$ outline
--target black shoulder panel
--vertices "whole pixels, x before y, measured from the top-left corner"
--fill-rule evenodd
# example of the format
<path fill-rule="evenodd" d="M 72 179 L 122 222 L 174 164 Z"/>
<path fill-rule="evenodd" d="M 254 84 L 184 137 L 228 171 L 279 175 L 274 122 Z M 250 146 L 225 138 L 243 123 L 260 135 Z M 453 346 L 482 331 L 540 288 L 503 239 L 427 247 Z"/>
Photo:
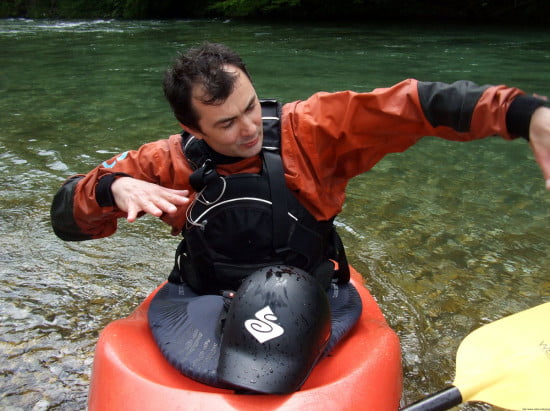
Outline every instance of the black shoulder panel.
<path fill-rule="evenodd" d="M 459 132 L 467 132 L 470 130 L 471 120 L 474 109 L 480 97 L 489 85 L 480 86 L 472 82 L 463 80 L 450 84 L 438 82 L 418 82 L 418 91 L 422 108 L 425 116 L 433 127 L 442 126 L 448 126 Z"/>

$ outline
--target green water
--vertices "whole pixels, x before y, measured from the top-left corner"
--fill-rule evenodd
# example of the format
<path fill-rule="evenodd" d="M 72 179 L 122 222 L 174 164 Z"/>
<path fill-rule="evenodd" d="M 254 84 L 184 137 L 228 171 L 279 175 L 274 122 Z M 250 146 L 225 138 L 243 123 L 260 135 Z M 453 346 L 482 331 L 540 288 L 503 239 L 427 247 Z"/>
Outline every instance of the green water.
<path fill-rule="evenodd" d="M 481 83 L 505 83 L 550 97 L 550 32 L 519 29 L 337 25 L 303 26 L 198 21 L 146 22 L 91 21 L 77 22 L 0 20 L 0 310 L 0 408 L 12 410 L 84 410 L 93 352 L 99 331 L 109 322 L 126 315 L 168 274 L 177 241 L 161 223 L 147 217 L 132 225 L 121 222 L 119 232 L 111 238 L 81 243 L 65 243 L 54 237 L 49 224 L 49 205 L 54 192 L 67 175 L 87 171 L 111 155 L 172 134 L 179 130 L 161 93 L 161 75 L 177 51 L 203 40 L 226 42 L 240 52 L 248 63 L 260 96 L 288 101 L 305 98 L 315 91 L 350 89 L 361 91 L 393 84 L 407 77 L 441 81 L 468 79 Z M 496 138 L 465 144 L 427 138 L 403 154 L 390 155 L 368 173 L 350 183 L 346 207 L 338 221 L 352 264 L 365 275 L 365 280 L 402 342 L 405 396 L 412 400 L 453 380 L 454 356 L 461 339 L 478 326 L 550 299 L 550 199 L 526 141 L 506 142 Z M 463 409 L 490 409 L 471 404 Z"/>

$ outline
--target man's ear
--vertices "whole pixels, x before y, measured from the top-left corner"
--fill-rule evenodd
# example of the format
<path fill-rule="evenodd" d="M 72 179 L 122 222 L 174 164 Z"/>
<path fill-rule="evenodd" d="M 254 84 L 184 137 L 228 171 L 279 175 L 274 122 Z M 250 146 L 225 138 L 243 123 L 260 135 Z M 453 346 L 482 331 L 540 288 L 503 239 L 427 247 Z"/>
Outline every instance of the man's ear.
<path fill-rule="evenodd" d="M 193 128 L 187 126 L 181 123 L 179 123 L 180 127 L 185 131 L 190 134 L 198 138 L 202 138 L 201 135 L 202 135 L 200 131 Z"/>

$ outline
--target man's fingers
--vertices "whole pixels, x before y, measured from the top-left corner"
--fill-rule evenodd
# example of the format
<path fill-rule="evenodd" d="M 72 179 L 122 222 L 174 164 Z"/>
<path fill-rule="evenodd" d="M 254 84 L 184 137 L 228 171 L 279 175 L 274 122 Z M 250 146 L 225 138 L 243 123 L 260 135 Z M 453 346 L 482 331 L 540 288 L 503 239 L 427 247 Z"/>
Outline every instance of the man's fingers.
<path fill-rule="evenodd" d="M 165 213 L 170 215 L 174 214 L 178 211 L 178 207 L 171 201 L 169 201 L 163 198 L 156 198 L 148 200 L 142 200 L 141 204 L 137 205 L 133 203 L 128 212 L 128 221 L 133 222 L 137 218 L 137 214 L 141 211 L 152 215 L 156 217 L 161 217 Z M 183 201 L 178 196 L 177 202 L 178 204 L 182 203 L 184 204 L 188 202 L 188 200 Z M 131 216 L 130 213 L 131 209 L 133 212 Z"/>
<path fill-rule="evenodd" d="M 131 178 L 121 177 L 114 182 L 111 188 L 116 204 L 123 211 L 127 211 L 127 222 L 134 222 L 140 213 L 144 212 L 160 218 L 165 213 L 172 215 L 178 211 L 178 207 L 189 203 L 189 190 L 178 190 L 166 188 L 155 184 Z"/>
<path fill-rule="evenodd" d="M 189 201 L 189 191 L 187 190 L 177 190 L 161 188 L 164 190 L 166 190 L 169 195 L 166 199 L 174 204 L 179 205 L 184 205 L 188 203 Z"/>
<path fill-rule="evenodd" d="M 147 202 L 146 202 L 143 208 L 143 211 L 152 215 L 156 217 L 160 217 L 163 213 L 163 211 L 158 201 L 157 202 L 149 201 Z"/>
<path fill-rule="evenodd" d="M 129 222 L 133 222 L 137 219 L 137 215 L 139 211 L 134 205 L 135 204 L 131 203 L 128 206 L 127 217 L 127 221 Z"/>
<path fill-rule="evenodd" d="M 172 214 L 174 214 L 178 209 L 176 205 L 171 201 L 160 199 L 156 205 L 163 213 Z M 175 202 L 179 202 L 179 199 L 178 201 Z"/>

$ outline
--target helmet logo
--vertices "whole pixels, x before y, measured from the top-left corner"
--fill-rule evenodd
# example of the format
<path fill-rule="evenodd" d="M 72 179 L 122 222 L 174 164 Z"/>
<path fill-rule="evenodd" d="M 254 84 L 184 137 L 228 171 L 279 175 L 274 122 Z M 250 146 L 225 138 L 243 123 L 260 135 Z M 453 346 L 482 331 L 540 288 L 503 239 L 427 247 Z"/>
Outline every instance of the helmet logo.
<path fill-rule="evenodd" d="M 261 343 L 271 340 L 283 334 L 284 330 L 280 325 L 274 322 L 278 320 L 269 306 L 267 306 L 255 313 L 256 319 L 247 319 L 244 324 L 247 331 Z"/>

